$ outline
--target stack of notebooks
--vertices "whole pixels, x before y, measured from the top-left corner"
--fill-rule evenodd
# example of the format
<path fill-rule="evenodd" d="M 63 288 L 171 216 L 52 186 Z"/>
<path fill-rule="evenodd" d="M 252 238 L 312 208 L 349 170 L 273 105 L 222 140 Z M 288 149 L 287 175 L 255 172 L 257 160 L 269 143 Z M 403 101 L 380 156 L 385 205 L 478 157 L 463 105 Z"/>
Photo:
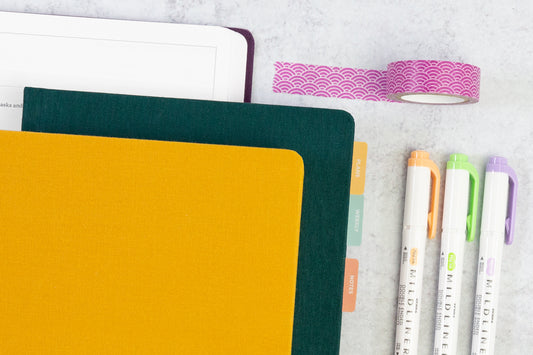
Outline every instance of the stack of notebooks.
<path fill-rule="evenodd" d="M 354 130 L 353 118 L 344 111 L 145 96 L 106 93 L 29 88 L 23 90 L 22 130 L 31 132 L 0 132 L 3 224 L 4 236 L 0 272 L 0 281 L 6 286 L 0 297 L 1 321 L 7 325 L 0 336 L 0 347 L 8 352 L 43 353 L 106 353 L 129 352 L 163 353 L 336 354 L 339 350 L 343 285 Z"/>

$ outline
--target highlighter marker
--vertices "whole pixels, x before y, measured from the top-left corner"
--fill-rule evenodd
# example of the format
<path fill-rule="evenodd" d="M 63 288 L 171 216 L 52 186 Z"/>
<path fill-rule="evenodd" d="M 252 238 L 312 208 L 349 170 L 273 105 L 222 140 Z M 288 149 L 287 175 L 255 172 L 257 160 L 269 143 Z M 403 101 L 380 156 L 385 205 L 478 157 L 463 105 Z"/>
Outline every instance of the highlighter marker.
<path fill-rule="evenodd" d="M 429 238 L 434 238 L 436 233 L 436 223 L 438 212 L 438 203 L 440 183 L 440 173 L 434 162 L 429 159 L 429 153 L 422 151 L 413 151 L 408 161 L 401 253 L 396 329 L 396 335 L 394 355 L 417 354 L 421 304 L 421 300 L 425 246 L 429 228 Z"/>
<path fill-rule="evenodd" d="M 514 226 L 517 190 L 517 178 L 513 169 L 507 165 L 507 159 L 500 157 L 491 157 L 486 168 L 479 252 L 476 292 L 472 336 L 472 348 L 471 355 L 494 355 L 496 332 L 497 309 L 502 259 L 502 251 L 504 242 L 510 246 L 514 237 Z"/>
<path fill-rule="evenodd" d="M 465 238 L 468 242 L 474 240 L 476 228 L 479 185 L 479 176 L 473 165 L 469 163 L 466 155 L 460 154 L 452 154 L 447 164 L 443 211 L 439 273 L 436 314 L 434 351 L 433 355 L 456 354 L 458 333 L 462 275 L 463 267 Z"/>

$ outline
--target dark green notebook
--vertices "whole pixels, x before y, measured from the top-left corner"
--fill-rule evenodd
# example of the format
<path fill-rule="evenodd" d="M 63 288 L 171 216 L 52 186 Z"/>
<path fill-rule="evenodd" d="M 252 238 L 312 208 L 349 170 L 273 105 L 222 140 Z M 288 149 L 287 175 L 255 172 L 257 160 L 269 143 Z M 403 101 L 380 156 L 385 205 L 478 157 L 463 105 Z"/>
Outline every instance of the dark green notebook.
<path fill-rule="evenodd" d="M 25 88 L 22 129 L 29 131 L 119 137 L 291 149 L 299 153 L 303 158 L 305 172 L 293 335 L 292 354 L 337 354 L 339 350 L 342 310 L 343 285 L 351 167 L 354 135 L 354 121 L 349 113 L 337 110 L 162 98 L 62 91 Z"/>

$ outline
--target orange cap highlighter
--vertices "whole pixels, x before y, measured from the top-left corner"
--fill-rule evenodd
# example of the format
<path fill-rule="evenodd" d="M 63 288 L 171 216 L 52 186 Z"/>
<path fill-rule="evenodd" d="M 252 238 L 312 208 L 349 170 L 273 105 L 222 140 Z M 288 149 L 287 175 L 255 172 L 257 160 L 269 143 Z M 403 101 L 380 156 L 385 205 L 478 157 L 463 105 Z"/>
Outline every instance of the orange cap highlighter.
<path fill-rule="evenodd" d="M 418 354 L 418 337 L 420 318 L 423 272 L 426 237 L 434 238 L 436 234 L 440 180 L 440 173 L 435 163 L 429 159 L 429 154 L 424 151 L 412 151 L 408 163 L 402 239 L 397 314 L 395 347 L 394 354 Z"/>

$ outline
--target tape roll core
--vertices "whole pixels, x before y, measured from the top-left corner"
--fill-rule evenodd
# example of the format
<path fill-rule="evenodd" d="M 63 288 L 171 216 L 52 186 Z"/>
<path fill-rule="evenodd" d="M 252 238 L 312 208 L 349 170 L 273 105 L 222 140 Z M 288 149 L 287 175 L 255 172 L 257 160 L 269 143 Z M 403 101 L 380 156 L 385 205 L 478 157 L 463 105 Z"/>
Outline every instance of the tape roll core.
<path fill-rule="evenodd" d="M 407 94 L 399 94 L 393 95 L 389 98 L 395 101 L 398 101 L 410 103 L 442 105 L 457 104 L 466 103 L 470 100 L 466 97 L 457 95 L 434 94 L 405 93 Z"/>

